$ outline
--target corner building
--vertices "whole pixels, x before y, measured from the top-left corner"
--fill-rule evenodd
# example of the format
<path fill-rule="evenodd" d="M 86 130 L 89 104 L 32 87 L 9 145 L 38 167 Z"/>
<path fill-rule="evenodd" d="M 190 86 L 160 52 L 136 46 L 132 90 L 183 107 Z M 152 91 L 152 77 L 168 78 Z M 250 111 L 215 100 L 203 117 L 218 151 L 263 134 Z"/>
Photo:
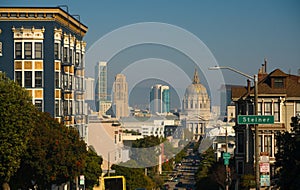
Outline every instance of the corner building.
<path fill-rule="evenodd" d="M 86 140 L 87 132 L 86 118 L 84 112 L 84 89 L 83 85 L 84 77 L 84 58 L 86 43 L 82 40 L 87 31 L 87 27 L 77 20 L 70 14 L 58 7 L 49 8 L 17 7 L 2 7 L 0 10 L 0 42 L 2 45 L 2 55 L 0 55 L 0 70 L 20 85 L 27 89 L 32 98 L 32 103 L 41 111 L 49 113 L 60 122 L 63 122 L 66 126 L 75 127 L 79 130 L 81 137 Z"/>

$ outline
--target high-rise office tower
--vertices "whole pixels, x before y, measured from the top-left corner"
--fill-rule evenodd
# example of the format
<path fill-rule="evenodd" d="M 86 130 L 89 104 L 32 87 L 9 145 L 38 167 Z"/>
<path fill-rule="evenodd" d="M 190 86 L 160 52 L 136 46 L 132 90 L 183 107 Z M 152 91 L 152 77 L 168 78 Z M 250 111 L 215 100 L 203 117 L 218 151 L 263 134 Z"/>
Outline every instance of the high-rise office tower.
<path fill-rule="evenodd" d="M 169 86 L 161 86 L 161 90 L 160 88 L 161 94 L 161 112 L 163 113 L 170 112 L 170 103 Z"/>
<path fill-rule="evenodd" d="M 94 78 L 88 77 L 86 78 L 85 79 L 85 93 L 86 91 L 85 96 L 86 94 L 85 99 L 86 100 L 94 100 L 95 98 L 94 80 Z"/>
<path fill-rule="evenodd" d="M 155 85 L 151 87 L 150 96 L 150 109 L 151 113 L 165 113 L 170 111 L 170 101 L 169 90 L 169 86 L 158 84 Z"/>
<path fill-rule="evenodd" d="M 97 111 L 101 112 L 101 104 L 102 103 L 107 101 L 107 62 L 98 62 L 95 67 L 95 82 L 96 86 L 95 91 L 95 99 L 96 107 Z"/>
<path fill-rule="evenodd" d="M 115 78 L 115 81 L 113 87 L 113 101 L 114 111 L 116 118 L 124 117 L 128 116 L 129 113 L 128 108 L 128 85 L 126 81 L 126 76 L 122 74 L 117 74 Z"/>
<path fill-rule="evenodd" d="M 33 104 L 41 111 L 48 112 L 59 121 L 70 127 L 75 127 L 79 130 L 80 135 L 84 140 L 87 135 L 86 124 L 86 119 L 84 111 L 84 91 L 83 87 L 84 75 L 84 58 L 86 43 L 82 40 L 87 31 L 87 27 L 67 12 L 58 7 L 0 7 L 0 18 L 1 26 L 0 42 L 2 45 L 2 54 L 0 57 L 0 70 L 5 73 L 10 78 L 26 89 L 32 97 Z"/>

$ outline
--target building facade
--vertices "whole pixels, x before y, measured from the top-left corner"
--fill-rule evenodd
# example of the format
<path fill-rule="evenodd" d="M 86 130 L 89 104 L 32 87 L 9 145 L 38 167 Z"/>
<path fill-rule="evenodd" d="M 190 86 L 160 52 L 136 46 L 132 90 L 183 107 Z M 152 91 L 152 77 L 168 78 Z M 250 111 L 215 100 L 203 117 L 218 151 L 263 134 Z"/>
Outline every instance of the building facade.
<path fill-rule="evenodd" d="M 170 112 L 170 97 L 169 92 L 170 94 L 169 87 L 169 86 L 158 84 L 155 85 L 151 87 L 150 96 L 150 109 L 151 113 L 155 114 L 156 113 L 166 113 Z"/>
<path fill-rule="evenodd" d="M 180 117 L 183 127 L 189 131 L 193 134 L 193 139 L 195 140 L 199 140 L 201 135 L 202 137 L 205 133 L 205 129 L 208 124 L 210 117 L 211 113 L 210 108 L 210 99 L 206 90 L 205 86 L 200 83 L 200 80 L 198 76 L 198 72 L 196 68 L 195 71 L 192 84 L 187 87 L 185 93 L 183 100 L 182 107 L 182 112 L 180 115 Z"/>
<path fill-rule="evenodd" d="M 94 78 L 88 77 L 86 78 L 85 79 L 85 100 L 94 100 L 95 98 L 95 91 L 94 82 Z"/>
<path fill-rule="evenodd" d="M 106 105 L 107 99 L 107 62 L 98 62 L 95 67 L 95 86 L 96 84 L 95 93 L 95 100 L 96 108 L 98 112 L 102 112 L 106 113 L 100 108 L 104 106 L 101 106 L 101 104 L 105 103 Z"/>
<path fill-rule="evenodd" d="M 48 112 L 59 121 L 70 127 L 75 127 L 79 130 L 81 138 L 85 138 L 87 134 L 86 117 L 84 110 L 84 59 L 86 43 L 82 40 L 87 31 L 87 27 L 67 12 L 58 7 L 53 8 L 11 7 L 2 7 L 0 10 L 0 16 L 1 28 L 0 41 L 2 44 L 2 56 L 0 56 L 0 70 L 5 73 L 10 78 L 26 89 L 32 97 L 33 104 L 41 111 Z"/>
<path fill-rule="evenodd" d="M 280 69 L 276 69 L 268 74 L 266 71 L 266 64 L 259 70 L 258 77 L 258 115 L 274 115 L 274 124 L 258 124 L 259 136 L 259 151 L 268 154 L 270 158 L 271 170 L 271 179 L 275 172 L 275 155 L 277 151 L 276 144 L 276 133 L 290 130 L 291 117 L 292 117 L 300 113 L 300 77 L 284 73 Z M 253 173 L 254 153 L 254 141 L 255 143 L 254 134 L 254 125 L 239 125 L 237 122 L 235 127 L 236 137 L 236 145 L 237 147 L 235 152 L 237 173 L 239 175 Z M 254 115 L 254 88 L 248 80 L 248 85 L 245 87 L 236 87 L 232 88 L 232 99 L 235 103 L 237 115 Z"/>
<path fill-rule="evenodd" d="M 126 76 L 122 74 L 117 74 L 115 78 L 115 81 L 113 85 L 113 101 L 114 113 L 117 119 L 118 118 L 123 117 L 127 117 L 129 114 L 128 95 L 128 85 L 126 81 Z"/>

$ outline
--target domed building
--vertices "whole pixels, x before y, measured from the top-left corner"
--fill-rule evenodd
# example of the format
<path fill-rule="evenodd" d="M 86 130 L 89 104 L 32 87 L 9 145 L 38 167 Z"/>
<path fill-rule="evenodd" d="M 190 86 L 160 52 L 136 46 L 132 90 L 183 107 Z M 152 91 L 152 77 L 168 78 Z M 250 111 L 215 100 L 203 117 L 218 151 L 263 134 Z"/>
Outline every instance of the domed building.
<path fill-rule="evenodd" d="M 200 136 L 204 135 L 206 126 L 207 126 L 209 118 L 210 118 L 210 99 L 206 90 L 205 86 L 200 83 L 200 79 L 199 78 L 197 69 L 195 69 L 195 71 L 192 84 L 189 85 L 186 89 L 182 104 L 181 122 L 182 122 L 184 128 L 191 132 L 194 140 L 199 140 Z"/>

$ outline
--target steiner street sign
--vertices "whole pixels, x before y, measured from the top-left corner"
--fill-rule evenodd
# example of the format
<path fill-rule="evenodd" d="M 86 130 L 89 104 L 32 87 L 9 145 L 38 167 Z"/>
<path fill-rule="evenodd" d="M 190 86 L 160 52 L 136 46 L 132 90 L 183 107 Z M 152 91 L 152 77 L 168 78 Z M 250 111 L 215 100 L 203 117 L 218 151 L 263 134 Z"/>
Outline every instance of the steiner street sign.
<path fill-rule="evenodd" d="M 238 124 L 274 124 L 274 116 L 272 115 L 238 115 Z"/>

